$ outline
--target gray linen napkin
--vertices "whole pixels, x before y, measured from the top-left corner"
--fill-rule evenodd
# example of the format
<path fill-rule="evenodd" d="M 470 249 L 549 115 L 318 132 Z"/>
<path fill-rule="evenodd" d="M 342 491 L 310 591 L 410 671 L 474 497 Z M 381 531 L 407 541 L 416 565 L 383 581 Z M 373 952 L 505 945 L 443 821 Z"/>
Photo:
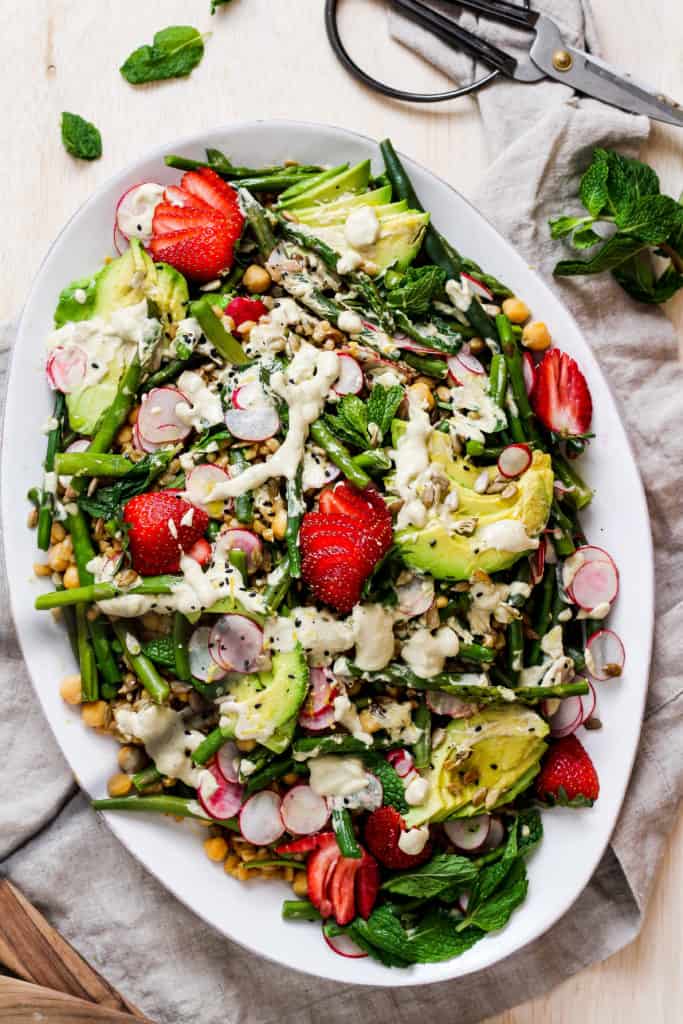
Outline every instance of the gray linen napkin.
<path fill-rule="evenodd" d="M 246 1022 L 250 1024 L 337 1024 L 368 1021 L 420 1024 L 426 1016 L 451 1020 L 456 999 L 458 1024 L 471 1024 L 547 990 L 593 961 L 604 959 L 631 941 L 639 929 L 657 865 L 683 786 L 683 705 L 680 666 L 683 662 L 683 498 L 678 477 L 683 445 L 680 372 L 672 327 L 659 311 L 633 304 L 608 277 L 557 286 L 594 348 L 618 398 L 645 480 L 657 554 L 657 624 L 651 684 L 641 744 L 630 788 L 612 843 L 591 882 L 568 914 L 547 934 L 508 960 L 482 973 L 423 989 L 366 989 L 317 980 L 278 967 L 248 953 L 205 926 L 143 870 L 86 806 L 38 708 L 8 618 L 6 596 L 0 597 L 0 685 L 3 695 L 0 743 L 6 762 L 0 777 L 0 858 L 3 870 L 95 966 L 159 1024 Z M 611 145 L 634 154 L 647 132 L 647 123 L 590 101 L 578 100 L 563 86 L 547 84 L 531 87 L 498 82 L 480 95 L 479 104 L 495 158 L 481 185 L 478 205 L 548 279 L 558 248 L 548 240 L 546 219 L 576 191 L 578 173 L 593 145 Z M 392 18 L 392 33 L 458 78 L 469 74 L 468 62 L 435 45 L 410 23 Z M 544 5 L 576 43 L 588 35 L 594 52 L 598 47 L 581 3 L 555 0 Z M 12 335 L 8 327 L 0 338 L 2 373 Z M 507 29 L 494 39 L 508 46 Z"/>

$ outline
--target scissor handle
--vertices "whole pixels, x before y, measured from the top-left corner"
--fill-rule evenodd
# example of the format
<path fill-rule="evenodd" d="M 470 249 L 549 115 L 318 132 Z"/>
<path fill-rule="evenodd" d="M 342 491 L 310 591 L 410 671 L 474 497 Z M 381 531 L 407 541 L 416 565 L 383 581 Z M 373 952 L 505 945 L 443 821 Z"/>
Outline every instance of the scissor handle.
<path fill-rule="evenodd" d="M 510 77 L 514 75 L 517 64 L 516 59 L 492 44 L 476 36 L 453 21 L 441 15 L 418 0 L 392 0 L 392 5 L 420 25 L 432 29 L 438 37 L 490 65 Z M 472 6 L 469 2 L 460 6 Z"/>
<path fill-rule="evenodd" d="M 535 26 L 539 16 L 538 12 L 501 0 L 445 0 L 445 2 L 469 9 L 497 21 L 513 25 L 520 28 L 531 29 Z"/>

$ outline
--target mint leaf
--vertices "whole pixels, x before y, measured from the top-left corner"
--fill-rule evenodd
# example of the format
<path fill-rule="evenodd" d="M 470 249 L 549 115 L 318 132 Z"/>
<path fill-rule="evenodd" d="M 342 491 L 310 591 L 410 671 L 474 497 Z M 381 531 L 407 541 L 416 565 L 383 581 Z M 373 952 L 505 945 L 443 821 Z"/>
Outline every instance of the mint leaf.
<path fill-rule="evenodd" d="M 379 755 L 374 753 L 363 758 L 365 765 L 372 774 L 376 775 L 383 787 L 383 806 L 391 806 L 401 814 L 406 814 L 409 809 L 405 796 L 405 788 L 401 779 L 391 764 Z"/>
<path fill-rule="evenodd" d="M 584 226 L 576 230 L 571 240 L 571 244 L 575 249 L 580 250 L 590 248 L 604 240 L 589 226 Z"/>
<path fill-rule="evenodd" d="M 616 222 L 621 232 L 631 235 L 640 240 L 652 244 L 661 244 L 683 221 L 683 209 L 673 198 L 663 195 L 653 195 L 639 198 L 616 214 Z"/>
<path fill-rule="evenodd" d="M 390 426 L 396 412 L 404 396 L 404 389 L 397 385 L 386 387 L 378 384 L 374 386 L 367 402 L 366 411 L 368 422 L 373 423 L 377 426 L 379 434 L 379 443 L 383 439 Z"/>
<path fill-rule="evenodd" d="M 399 286 L 387 292 L 387 305 L 411 314 L 425 314 L 428 310 L 434 295 L 442 290 L 445 282 L 446 274 L 440 267 L 430 265 L 417 268 L 409 268 Z"/>
<path fill-rule="evenodd" d="M 608 199 L 608 188 L 607 184 L 609 171 L 609 155 L 604 149 L 596 149 L 593 154 L 593 160 L 584 174 L 580 182 L 579 195 L 584 206 L 593 217 L 597 217 L 604 207 Z"/>
<path fill-rule="evenodd" d="M 498 930 L 506 924 L 513 912 L 525 899 L 528 889 L 528 881 L 526 875 L 526 869 L 523 858 L 519 857 L 512 864 L 506 876 L 504 885 L 495 892 L 490 899 L 481 903 L 468 913 L 464 923 L 467 926 L 474 926 L 486 932 Z"/>
<path fill-rule="evenodd" d="M 204 39 L 197 29 L 189 26 L 171 26 L 156 33 L 152 45 L 143 45 L 131 53 L 120 69 L 122 75 L 130 83 L 135 85 L 178 77 L 186 77 L 200 62 L 204 53 Z"/>
<path fill-rule="evenodd" d="M 518 853 L 524 856 L 528 856 L 542 840 L 543 836 L 543 828 L 541 814 L 535 807 L 530 809 L 521 811 L 518 816 Z"/>
<path fill-rule="evenodd" d="M 230 0 L 211 0 L 211 8 L 210 12 L 212 16 L 215 14 L 218 7 L 221 6 L 226 5 L 232 1 Z"/>
<path fill-rule="evenodd" d="M 175 649 L 173 641 L 170 636 L 160 636 L 142 644 L 142 649 L 144 654 L 158 665 L 169 668 L 175 668 Z"/>
<path fill-rule="evenodd" d="M 61 136 L 63 144 L 68 153 L 76 158 L 91 161 L 97 159 L 102 155 L 102 143 L 101 134 L 94 124 L 73 113 L 63 112 L 61 116 Z"/>
<path fill-rule="evenodd" d="M 346 395 L 338 403 L 336 415 L 326 415 L 325 419 L 328 425 L 339 438 L 349 444 L 364 449 L 370 446 L 370 439 L 368 431 L 368 409 L 366 403 L 354 395 Z"/>
<path fill-rule="evenodd" d="M 683 275 L 679 274 L 673 266 L 669 266 L 659 277 L 655 278 L 651 266 L 649 253 L 642 252 L 626 263 L 617 268 L 613 272 L 616 279 L 623 289 L 632 297 L 638 301 L 651 304 L 658 304 L 668 301 L 679 289 L 683 288 Z M 648 274 L 644 269 L 645 264 L 650 264 Z"/>
<path fill-rule="evenodd" d="M 408 949 L 412 962 L 429 963 L 453 959 L 465 952 L 483 937 L 481 931 L 474 927 L 469 927 L 460 931 L 456 931 L 456 922 L 447 909 L 435 907 L 428 911 L 422 919 L 409 931 Z"/>
<path fill-rule="evenodd" d="M 607 205 L 611 213 L 617 215 L 628 208 L 631 204 L 643 196 L 659 194 L 659 179 L 654 170 L 647 165 L 637 160 L 623 156 L 613 150 L 608 150 L 607 157 L 609 170 L 607 183 L 608 197 Z"/>
<path fill-rule="evenodd" d="M 377 907 L 366 921 L 357 918 L 354 923 L 352 934 L 360 934 L 369 945 L 389 954 L 403 963 L 410 962 L 407 946 L 407 935 L 398 918 L 388 905 Z"/>
<path fill-rule="evenodd" d="M 457 885 L 464 889 L 477 878 L 478 870 L 475 864 L 467 858 L 453 854 L 437 854 L 429 861 L 418 868 L 393 875 L 382 885 L 383 890 L 401 895 L 425 898 L 432 898 L 448 887 Z"/>
<path fill-rule="evenodd" d="M 598 273 L 613 269 L 629 259 L 643 248 L 645 244 L 641 240 L 628 236 L 617 234 L 605 242 L 602 248 L 587 261 L 575 260 L 568 260 L 560 261 L 555 267 L 553 272 L 555 276 L 572 276 Z"/>
<path fill-rule="evenodd" d="M 549 221 L 552 239 L 558 239 L 570 234 L 578 228 L 586 224 L 592 223 L 594 218 L 590 217 L 563 216 Z"/>
<path fill-rule="evenodd" d="M 70 284 L 60 292 L 57 306 L 54 315 L 54 324 L 56 328 L 62 327 L 65 323 L 78 321 L 92 318 L 94 314 L 98 274 L 92 277 L 79 279 Z"/>

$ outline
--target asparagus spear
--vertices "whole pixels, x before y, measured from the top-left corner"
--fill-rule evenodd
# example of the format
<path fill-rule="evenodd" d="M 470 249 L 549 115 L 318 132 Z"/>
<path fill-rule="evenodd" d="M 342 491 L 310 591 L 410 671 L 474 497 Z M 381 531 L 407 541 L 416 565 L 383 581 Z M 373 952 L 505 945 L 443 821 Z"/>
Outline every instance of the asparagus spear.
<path fill-rule="evenodd" d="M 302 493 L 302 479 L 303 465 L 300 464 L 294 477 L 287 480 L 287 523 L 285 537 L 286 545 L 289 561 L 289 573 L 291 578 L 296 579 L 301 576 L 301 558 L 299 542 L 299 534 L 303 513 L 305 509 Z"/>
<path fill-rule="evenodd" d="M 61 392 L 57 392 L 54 405 L 53 418 L 56 422 L 48 433 L 44 468 L 46 475 L 55 473 L 55 457 L 61 442 L 63 426 L 63 419 L 66 406 L 65 397 Z M 54 507 L 54 489 L 44 486 L 40 493 L 38 526 L 37 531 L 37 544 L 39 549 L 45 551 L 49 549 Z"/>
<path fill-rule="evenodd" d="M 321 418 L 312 424 L 310 428 L 310 434 L 317 444 L 324 449 L 326 453 L 331 460 L 354 485 L 363 490 L 371 481 L 367 473 L 356 464 L 343 444 L 337 440 Z"/>
<path fill-rule="evenodd" d="M 170 689 L 168 684 L 159 673 L 154 664 L 147 656 L 143 654 L 139 644 L 121 620 L 113 622 L 113 628 L 117 638 L 123 647 L 124 657 L 142 685 L 156 703 L 163 703 L 168 700 Z"/>
<path fill-rule="evenodd" d="M 121 810 L 137 812 L 154 812 L 179 817 L 197 818 L 205 821 L 211 820 L 214 825 L 219 825 L 239 833 L 239 826 L 237 818 L 223 819 L 211 819 L 205 814 L 197 801 L 178 796 L 161 795 L 119 797 L 94 800 L 91 805 L 96 810 L 108 811 L 113 810 Z"/>

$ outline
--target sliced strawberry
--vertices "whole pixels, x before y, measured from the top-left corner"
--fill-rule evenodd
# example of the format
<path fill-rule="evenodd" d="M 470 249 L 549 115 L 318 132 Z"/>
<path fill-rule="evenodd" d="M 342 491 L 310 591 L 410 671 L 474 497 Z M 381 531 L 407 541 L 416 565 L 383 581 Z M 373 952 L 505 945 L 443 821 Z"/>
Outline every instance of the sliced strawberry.
<path fill-rule="evenodd" d="M 206 538 L 201 537 L 194 543 L 188 552 L 189 555 L 197 561 L 200 565 L 204 566 L 208 565 L 211 560 L 212 554 L 212 549 L 210 544 Z"/>
<path fill-rule="evenodd" d="M 361 858 L 352 858 L 341 856 L 338 860 L 329 882 L 328 892 L 333 914 L 338 925 L 343 926 L 351 922 L 356 915 L 355 892 L 355 879 L 362 862 Z"/>
<path fill-rule="evenodd" d="M 183 552 L 188 552 L 204 533 L 209 521 L 205 512 L 184 499 L 180 492 L 169 490 L 138 495 L 129 500 L 124 507 L 123 520 L 129 524 L 128 539 L 134 569 L 142 575 L 154 575 L 177 572 L 180 566 L 180 557 Z M 190 526 L 182 521 L 190 510 L 194 510 Z"/>
<path fill-rule="evenodd" d="M 226 308 L 226 312 L 233 320 L 236 327 L 247 321 L 252 321 L 257 322 L 261 316 L 264 316 L 268 311 L 265 305 L 259 300 L 240 296 L 233 298 Z"/>
<path fill-rule="evenodd" d="M 536 369 L 531 400 L 534 411 L 545 427 L 563 437 L 569 437 L 586 433 L 590 427 L 592 415 L 592 401 L 586 380 L 576 361 L 566 353 L 556 349 L 549 349 Z"/>
<path fill-rule="evenodd" d="M 208 204 L 204 203 L 199 197 L 195 196 L 181 188 L 177 186 L 167 186 L 164 192 L 164 198 L 166 202 L 175 206 L 197 208 L 201 209 L 208 208 Z"/>
<path fill-rule="evenodd" d="M 199 170 L 187 172 L 182 179 L 182 188 L 219 212 L 225 217 L 233 237 L 233 243 L 240 237 L 244 222 L 244 218 L 240 210 L 237 191 L 210 168 L 200 168 Z"/>
<path fill-rule="evenodd" d="M 552 743 L 543 761 L 540 773 L 536 781 L 536 793 L 543 799 L 563 805 L 585 806 L 590 805 L 598 798 L 600 786 L 597 773 L 590 757 L 580 741 L 572 734 Z"/>
<path fill-rule="evenodd" d="M 223 227 L 223 220 L 220 214 L 208 207 L 191 206 L 183 207 L 163 202 L 155 208 L 152 225 L 153 237 L 157 238 L 175 231 L 197 228 L 212 228 L 220 231 Z"/>
<path fill-rule="evenodd" d="M 397 870 L 405 869 L 416 866 L 429 859 L 432 851 L 431 843 L 427 842 L 420 854 L 412 855 L 404 853 L 398 845 L 401 833 L 405 830 L 405 822 L 399 813 L 389 805 L 378 809 L 369 816 L 365 828 L 365 841 L 372 854 L 386 867 Z"/>
<path fill-rule="evenodd" d="M 354 564 L 344 560 L 347 556 L 332 553 L 320 558 L 313 570 L 305 558 L 302 564 L 302 573 L 315 597 L 322 602 L 328 604 L 343 614 L 349 613 L 360 600 L 363 584 L 368 575 L 362 565 Z"/>
<path fill-rule="evenodd" d="M 312 851 L 318 849 L 321 839 L 328 834 L 323 833 L 303 837 L 281 845 L 276 848 L 277 855 L 296 854 L 304 854 Z"/>
<path fill-rule="evenodd" d="M 307 874 L 308 896 L 311 902 L 321 913 L 325 917 L 330 916 L 332 909 L 328 894 L 328 883 L 341 855 L 334 833 L 329 832 L 319 835 L 317 849 L 312 853 L 307 862 Z"/>
<path fill-rule="evenodd" d="M 380 875 L 379 868 L 376 859 L 364 850 L 359 869 L 356 875 L 355 889 L 357 913 L 367 920 L 375 904 L 380 886 Z"/>
<path fill-rule="evenodd" d="M 233 257 L 233 243 L 226 228 L 222 225 L 217 228 L 213 226 L 201 228 L 196 227 L 171 232 L 160 237 L 153 237 L 150 243 L 150 250 L 154 259 L 169 263 L 186 276 L 197 282 L 206 282 L 211 280 L 231 265 Z"/>

